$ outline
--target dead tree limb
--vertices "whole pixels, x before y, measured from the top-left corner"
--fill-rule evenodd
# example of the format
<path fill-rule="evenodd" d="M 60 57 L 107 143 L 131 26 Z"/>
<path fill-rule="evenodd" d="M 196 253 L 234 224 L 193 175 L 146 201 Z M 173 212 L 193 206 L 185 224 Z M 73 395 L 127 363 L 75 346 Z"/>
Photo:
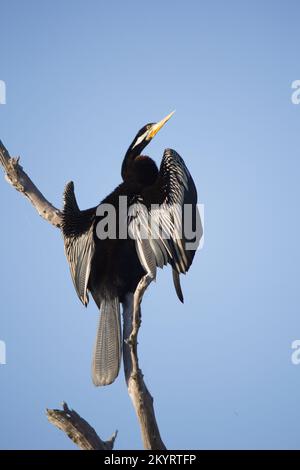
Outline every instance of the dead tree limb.
<path fill-rule="evenodd" d="M 7 150 L 0 139 L 0 163 L 4 168 L 6 180 L 18 191 L 28 198 L 39 214 L 43 218 L 48 222 L 59 228 L 61 224 L 61 212 L 49 202 L 47 200 L 24 171 L 22 167 L 19 163 L 19 158 L 11 158 Z"/>
<path fill-rule="evenodd" d="M 123 353 L 125 377 L 129 395 L 131 399 L 139 421 L 143 444 L 145 449 L 156 450 L 165 450 L 166 448 L 161 438 L 155 415 L 153 403 L 153 399 L 144 381 L 142 372 L 139 366 L 137 347 L 138 343 L 138 334 L 141 323 L 141 310 L 140 306 L 143 295 L 150 282 L 147 276 L 144 276 L 137 287 L 135 294 L 131 298 L 127 299 L 128 305 L 125 303 L 123 311 L 124 331 Z M 133 308 L 129 305 L 133 302 Z"/>
<path fill-rule="evenodd" d="M 128 313 L 124 308 L 124 365 L 126 381 L 129 393 L 139 421 L 143 443 L 145 449 L 162 449 L 166 448 L 161 438 L 154 411 L 153 399 L 144 382 L 142 372 L 139 367 L 137 347 L 137 341 L 140 324 L 140 305 L 143 294 L 148 285 L 144 277 L 138 287 L 133 299 L 134 305 L 133 313 Z M 47 200 L 25 172 L 19 162 L 19 158 L 12 158 L 0 139 L 0 162 L 5 172 L 5 178 L 15 189 L 27 197 L 42 218 L 57 228 L 61 228 L 61 212 Z M 93 428 L 73 410 L 70 410 L 65 403 L 62 410 L 47 410 L 47 415 L 50 422 L 63 431 L 82 449 L 112 449 L 116 435 L 116 432 L 109 441 L 103 442 L 97 435 Z"/>
<path fill-rule="evenodd" d="M 82 450 L 112 450 L 117 434 L 117 430 L 108 441 L 102 441 L 95 431 L 78 413 L 68 407 L 67 403 L 62 403 L 63 409 L 61 410 L 53 409 L 47 409 L 47 415 L 49 422 L 61 430 Z"/>

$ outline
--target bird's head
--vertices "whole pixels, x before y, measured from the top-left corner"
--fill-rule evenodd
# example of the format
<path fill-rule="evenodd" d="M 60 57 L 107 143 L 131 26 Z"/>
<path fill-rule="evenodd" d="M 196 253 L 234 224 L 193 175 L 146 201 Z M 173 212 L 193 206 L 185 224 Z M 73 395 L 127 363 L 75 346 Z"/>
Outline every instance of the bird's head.
<path fill-rule="evenodd" d="M 137 155 L 140 155 L 143 150 L 150 142 L 153 138 L 164 125 L 171 117 L 175 111 L 173 111 L 160 121 L 156 123 L 151 123 L 147 124 L 140 129 L 129 148 L 133 152 Z"/>
<path fill-rule="evenodd" d="M 143 150 L 150 142 L 153 138 L 171 117 L 175 111 L 173 111 L 160 121 L 156 123 L 149 123 L 142 127 L 136 135 L 134 139 L 128 149 L 125 156 L 122 167 L 122 176 L 124 180 L 126 173 L 134 162 L 136 158 L 140 156 Z"/>

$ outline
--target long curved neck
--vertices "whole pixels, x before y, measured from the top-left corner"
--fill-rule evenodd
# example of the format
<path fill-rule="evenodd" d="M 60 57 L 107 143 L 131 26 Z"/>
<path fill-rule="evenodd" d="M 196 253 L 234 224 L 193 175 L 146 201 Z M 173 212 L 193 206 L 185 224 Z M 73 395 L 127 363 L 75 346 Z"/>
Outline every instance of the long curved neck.
<path fill-rule="evenodd" d="M 132 149 L 130 146 L 126 153 L 122 163 L 121 172 L 122 179 L 125 181 L 126 177 L 126 175 L 131 167 L 133 166 L 135 158 L 138 157 L 139 153 L 139 149 L 137 147 Z"/>
<path fill-rule="evenodd" d="M 126 154 L 122 166 L 122 177 L 125 182 L 132 183 L 135 185 L 143 187 L 152 185 L 155 181 L 158 175 L 158 169 L 156 164 L 149 156 L 136 155 L 126 152 L 129 154 Z"/>

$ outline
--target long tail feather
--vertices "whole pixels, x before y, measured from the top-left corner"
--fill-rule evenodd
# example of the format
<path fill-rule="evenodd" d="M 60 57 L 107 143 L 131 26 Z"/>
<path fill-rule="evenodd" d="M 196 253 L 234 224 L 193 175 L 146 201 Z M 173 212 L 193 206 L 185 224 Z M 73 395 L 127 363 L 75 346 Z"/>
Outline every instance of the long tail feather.
<path fill-rule="evenodd" d="M 118 298 L 102 300 L 100 307 L 101 312 L 95 345 L 92 370 L 92 375 L 93 381 L 96 386 L 108 385 L 114 381 L 118 375 L 119 371 L 122 351 L 121 347 L 122 341 L 121 335 L 120 316 L 120 306 Z"/>

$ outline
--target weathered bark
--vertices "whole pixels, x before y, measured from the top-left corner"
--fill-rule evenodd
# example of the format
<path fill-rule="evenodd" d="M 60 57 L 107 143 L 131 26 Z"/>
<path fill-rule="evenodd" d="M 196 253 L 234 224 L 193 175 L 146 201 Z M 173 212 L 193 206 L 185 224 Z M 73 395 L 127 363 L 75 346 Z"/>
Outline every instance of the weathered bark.
<path fill-rule="evenodd" d="M 125 377 L 129 394 L 136 412 L 140 427 L 143 444 L 145 449 L 158 450 L 165 450 L 166 448 L 161 438 L 155 415 L 153 403 L 153 399 L 144 381 L 142 372 L 139 366 L 137 347 L 138 343 L 138 334 L 141 323 L 141 309 L 140 307 L 143 295 L 151 281 L 146 275 L 140 282 L 133 297 L 133 309 L 125 305 L 123 312 L 124 326 L 124 334 L 123 353 Z"/>
<path fill-rule="evenodd" d="M 139 285 L 133 299 L 133 312 L 124 318 L 124 362 L 125 376 L 129 394 L 132 400 L 139 422 L 143 443 L 145 449 L 166 449 L 161 439 L 154 412 L 153 399 L 144 382 L 142 372 L 139 368 L 137 345 L 138 332 L 140 327 L 140 306 L 143 294 L 149 284 L 149 280 L 145 276 Z M 28 198 L 41 217 L 54 226 L 60 229 L 61 223 L 61 212 L 47 200 L 25 172 L 19 163 L 19 158 L 12 158 L 3 144 L 0 140 L 0 163 L 4 168 L 6 180 L 18 191 Z M 65 403 L 62 410 L 46 410 L 50 422 L 63 431 L 82 449 L 112 449 L 116 435 L 116 432 L 109 441 L 103 442 L 97 435 L 93 428 L 73 410 L 70 410 Z"/>
<path fill-rule="evenodd" d="M 48 222 L 59 228 L 61 224 L 61 212 L 49 202 L 47 200 L 24 171 L 22 167 L 19 163 L 19 158 L 11 158 L 7 150 L 0 139 L 0 163 L 4 168 L 6 180 L 18 191 L 28 198 L 39 214 L 43 218 Z"/>
<path fill-rule="evenodd" d="M 73 410 L 69 409 L 67 403 L 62 403 L 63 410 L 55 410 L 47 409 L 47 416 L 50 423 L 51 423 L 68 435 L 68 436 L 81 450 L 112 450 L 117 434 L 117 430 L 108 441 L 102 441 L 95 431 L 78 413 Z"/>

